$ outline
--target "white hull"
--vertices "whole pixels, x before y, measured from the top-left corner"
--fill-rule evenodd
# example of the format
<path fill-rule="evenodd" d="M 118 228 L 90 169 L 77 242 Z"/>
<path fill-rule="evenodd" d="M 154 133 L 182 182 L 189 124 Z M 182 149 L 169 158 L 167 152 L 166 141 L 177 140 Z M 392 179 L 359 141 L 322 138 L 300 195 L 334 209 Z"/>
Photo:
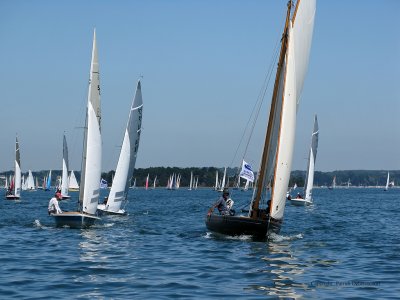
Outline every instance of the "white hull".
<path fill-rule="evenodd" d="M 73 212 L 64 212 L 61 214 L 51 214 L 52 217 L 54 217 L 55 221 L 57 227 L 65 227 L 76 228 L 80 229 L 83 228 L 87 228 L 94 224 L 97 220 L 100 220 L 100 218 L 94 215 L 86 214 L 87 213 Z"/>
<path fill-rule="evenodd" d="M 293 205 L 298 206 L 303 206 L 310 205 L 313 203 L 310 201 L 305 199 L 299 198 L 296 198 L 292 199 L 288 200 L 290 199 L 287 200 Z"/>
<path fill-rule="evenodd" d="M 99 214 L 119 215 L 127 215 L 127 213 L 124 209 L 120 209 L 117 211 L 111 211 L 107 209 L 106 210 L 106 205 L 102 204 L 99 204 L 97 207 L 97 212 L 98 210 Z"/>

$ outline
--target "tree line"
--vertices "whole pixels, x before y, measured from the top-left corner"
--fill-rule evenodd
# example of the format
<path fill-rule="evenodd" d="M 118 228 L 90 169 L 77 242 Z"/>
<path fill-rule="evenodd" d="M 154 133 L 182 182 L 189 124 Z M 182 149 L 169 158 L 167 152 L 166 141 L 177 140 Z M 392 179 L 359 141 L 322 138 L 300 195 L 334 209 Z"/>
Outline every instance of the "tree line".
<path fill-rule="evenodd" d="M 212 187 L 215 185 L 216 173 L 218 171 L 220 180 L 223 177 L 224 168 L 208 167 L 191 167 L 187 168 L 169 167 L 151 167 L 149 168 L 138 168 L 134 170 L 133 176 L 131 184 L 133 184 L 133 180 L 136 179 L 136 186 L 140 187 L 145 185 L 146 178 L 149 174 L 149 185 L 153 185 L 154 180 L 157 175 L 156 186 L 166 186 L 169 178 L 173 173 L 181 175 L 181 186 L 189 186 L 190 177 L 191 171 L 198 180 L 198 187 Z M 351 186 L 383 186 L 386 184 L 387 174 L 387 170 L 343 170 L 339 171 L 324 172 L 318 171 L 315 172 L 314 181 L 314 186 L 331 186 L 334 175 L 336 177 L 336 184 L 346 186 L 349 181 Z M 296 170 L 291 172 L 291 177 L 289 183 L 289 187 L 295 184 L 300 187 L 304 186 L 306 172 L 301 170 Z M 227 183 L 229 180 L 229 186 L 233 186 L 236 181 L 239 168 L 227 168 Z M 44 177 L 48 175 L 49 170 L 42 170 L 40 171 L 33 171 L 33 176 L 38 178 L 39 184 L 42 184 Z M 394 181 L 397 186 L 400 179 L 400 169 L 390 171 L 390 181 Z M 102 177 L 111 185 L 115 170 L 102 173 Z M 57 178 L 61 176 L 61 170 L 52 170 L 52 185 L 57 185 Z M 8 176 L 13 174 L 13 171 L 0 172 L 0 176 Z M 74 171 L 76 178 L 80 183 L 80 172 Z M 27 178 L 28 172 L 22 174 Z M 241 180 L 243 186 L 245 180 Z"/>

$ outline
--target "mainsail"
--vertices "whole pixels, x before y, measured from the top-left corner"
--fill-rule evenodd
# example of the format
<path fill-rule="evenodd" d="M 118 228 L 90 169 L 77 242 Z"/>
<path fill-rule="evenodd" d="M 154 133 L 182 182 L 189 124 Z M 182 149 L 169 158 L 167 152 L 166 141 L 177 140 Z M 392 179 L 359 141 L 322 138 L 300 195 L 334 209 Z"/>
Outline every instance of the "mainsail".
<path fill-rule="evenodd" d="M 315 0 L 299 1 L 291 18 L 291 1 L 289 1 L 285 27 L 283 35 L 280 55 L 276 77 L 263 153 L 261 161 L 260 174 L 255 195 L 250 208 L 249 216 L 257 219 L 260 202 L 268 196 L 268 187 L 271 186 L 270 197 L 271 202 L 270 209 L 270 218 L 282 220 L 285 207 L 287 189 L 290 176 L 295 137 L 297 109 L 307 69 L 312 37 L 316 4 Z"/>
<path fill-rule="evenodd" d="M 314 176 L 315 161 L 316 161 L 318 142 L 319 135 L 319 131 L 317 117 L 315 114 L 314 121 L 314 125 L 312 135 L 311 145 L 309 154 L 308 163 L 308 167 L 306 175 L 305 185 L 304 189 L 305 193 L 305 200 L 308 201 L 312 201 L 312 192 Z"/>
<path fill-rule="evenodd" d="M 68 188 L 69 184 L 68 179 L 68 170 L 69 166 L 68 157 L 68 150 L 67 143 L 65 135 L 63 137 L 63 158 L 62 169 L 61 188 L 61 192 L 62 196 L 68 196 Z"/>
<path fill-rule="evenodd" d="M 109 195 L 106 210 L 117 212 L 120 209 L 122 202 L 126 200 L 129 188 L 129 185 L 133 176 L 133 173 L 138 151 L 141 132 L 142 115 L 143 111 L 143 105 L 141 89 L 141 82 L 138 81 L 134 98 L 131 107 L 120 154 L 116 170 L 115 175 Z"/>
<path fill-rule="evenodd" d="M 91 214 L 96 214 L 99 195 L 99 187 L 101 176 L 101 161 L 102 151 L 101 124 L 100 93 L 99 69 L 96 40 L 96 33 L 94 30 L 92 55 L 89 86 L 87 107 L 85 127 L 81 178 L 80 189 L 80 194 L 79 198 L 81 211 Z"/>

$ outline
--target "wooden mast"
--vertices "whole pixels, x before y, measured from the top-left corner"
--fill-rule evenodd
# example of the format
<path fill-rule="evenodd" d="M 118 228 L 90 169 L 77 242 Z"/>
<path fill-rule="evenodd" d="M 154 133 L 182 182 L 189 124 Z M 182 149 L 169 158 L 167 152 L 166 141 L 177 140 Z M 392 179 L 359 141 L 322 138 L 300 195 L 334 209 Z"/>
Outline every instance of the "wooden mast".
<path fill-rule="evenodd" d="M 251 213 L 250 217 L 253 219 L 257 219 L 258 217 L 259 204 L 261 199 L 261 195 L 263 190 L 263 186 L 265 174 L 266 164 L 268 160 L 268 157 L 272 132 L 273 122 L 277 104 L 277 98 L 279 83 L 280 74 L 282 70 L 285 57 L 287 49 L 287 43 L 288 29 L 290 18 L 292 4 L 292 0 L 289 0 L 287 7 L 288 7 L 287 12 L 285 25 L 282 38 L 282 43 L 276 76 L 274 86 L 273 94 L 272 98 L 270 111 L 268 124 L 262 157 L 260 170 L 259 173 L 259 177 L 257 183 L 257 192 L 255 197 L 252 203 Z"/>

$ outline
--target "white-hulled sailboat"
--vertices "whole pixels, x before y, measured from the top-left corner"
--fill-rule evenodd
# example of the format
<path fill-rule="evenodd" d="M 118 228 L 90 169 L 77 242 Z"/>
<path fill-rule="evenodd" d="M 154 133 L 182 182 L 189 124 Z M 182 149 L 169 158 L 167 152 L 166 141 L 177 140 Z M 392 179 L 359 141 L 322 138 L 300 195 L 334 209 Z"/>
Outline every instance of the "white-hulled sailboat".
<path fill-rule="evenodd" d="M 14 176 L 13 180 L 11 180 L 10 186 L 6 193 L 6 199 L 9 200 L 19 200 L 21 195 L 21 179 L 22 181 L 21 175 L 20 152 L 18 139 L 16 136 L 15 153 Z"/>
<path fill-rule="evenodd" d="M 230 235 L 251 235 L 255 237 L 265 237 L 270 231 L 278 233 L 282 224 L 286 200 L 286 194 L 290 176 L 295 137 L 297 108 L 308 64 L 316 7 L 316 0 L 298 0 L 295 9 L 292 15 L 292 1 L 289 0 L 285 25 L 281 42 L 281 47 L 273 94 L 270 108 L 269 119 L 256 189 L 253 194 L 248 215 L 242 216 L 235 216 L 214 214 L 215 205 L 209 209 L 206 219 L 206 226 L 210 231 Z M 272 189 L 266 189 L 270 185 Z"/>
<path fill-rule="evenodd" d="M 79 185 L 75 176 L 75 174 L 73 170 L 72 169 L 68 179 L 69 184 L 68 186 L 68 190 L 71 191 L 79 191 Z"/>
<path fill-rule="evenodd" d="M 62 199 L 69 199 L 70 197 L 68 194 L 69 189 L 68 172 L 69 165 L 68 158 L 68 148 L 66 138 L 64 133 L 63 138 L 63 159 L 62 168 L 61 187 L 61 191 Z"/>
<path fill-rule="evenodd" d="M 132 103 L 126 128 L 119 158 L 114 178 L 107 202 L 103 204 L 99 204 L 97 208 L 100 212 L 108 214 L 123 215 L 127 212 L 121 207 L 123 203 L 126 203 L 130 183 L 132 178 L 138 151 L 141 132 L 141 128 L 143 107 L 141 88 L 141 82 L 138 81 L 135 95 Z M 148 186 L 148 178 L 147 176 L 146 190 Z M 156 178 L 154 181 L 154 188 L 155 186 Z"/>
<path fill-rule="evenodd" d="M 36 191 L 34 178 L 31 170 L 28 171 L 27 186 L 27 190 L 30 191 Z"/>
<path fill-rule="evenodd" d="M 96 40 L 96 33 L 94 30 L 92 55 L 88 96 L 84 134 L 84 139 L 82 165 L 80 188 L 79 203 L 78 211 L 74 212 L 64 212 L 60 214 L 51 214 L 55 219 L 57 226 L 68 226 L 72 228 L 84 228 L 93 225 L 96 221 L 100 219 L 96 214 L 99 196 L 101 173 L 102 142 L 101 133 L 101 117 L 100 94 L 99 70 Z"/>
<path fill-rule="evenodd" d="M 313 203 L 312 194 L 314 175 L 315 163 L 316 159 L 318 144 L 319 131 L 317 117 L 315 114 L 314 121 L 314 125 L 313 129 L 310 149 L 309 154 L 308 164 L 305 183 L 304 192 L 304 198 L 296 196 L 296 198 L 289 199 L 291 204 L 299 206 L 309 205 Z"/>
<path fill-rule="evenodd" d="M 386 184 L 384 190 L 384 191 L 388 191 L 389 188 L 390 176 L 388 171 Z"/>

